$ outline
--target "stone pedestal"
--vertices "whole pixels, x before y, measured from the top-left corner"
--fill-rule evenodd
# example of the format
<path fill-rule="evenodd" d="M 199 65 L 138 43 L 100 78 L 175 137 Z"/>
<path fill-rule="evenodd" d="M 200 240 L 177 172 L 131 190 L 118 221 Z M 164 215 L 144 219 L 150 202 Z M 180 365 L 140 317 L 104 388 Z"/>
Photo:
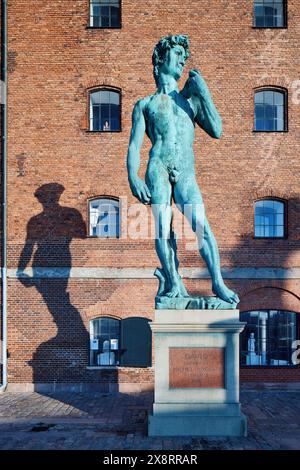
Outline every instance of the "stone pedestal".
<path fill-rule="evenodd" d="M 239 322 L 239 310 L 155 310 L 155 320 L 151 326 L 154 335 L 155 353 L 155 399 L 153 407 L 153 414 L 149 418 L 148 428 L 149 436 L 245 436 L 247 431 L 247 424 L 245 416 L 240 412 L 239 393 L 239 335 L 246 324 Z"/>

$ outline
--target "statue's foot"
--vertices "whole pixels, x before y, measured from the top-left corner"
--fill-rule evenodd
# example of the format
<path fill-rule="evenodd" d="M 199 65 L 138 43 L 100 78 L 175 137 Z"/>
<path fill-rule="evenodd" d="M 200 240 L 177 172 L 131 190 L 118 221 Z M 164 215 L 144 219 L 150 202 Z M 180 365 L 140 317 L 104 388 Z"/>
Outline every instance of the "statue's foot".
<path fill-rule="evenodd" d="M 237 294 L 226 286 L 223 281 L 213 284 L 212 289 L 212 290 L 215 295 L 223 300 L 232 304 L 235 303 L 239 303 L 240 300 Z"/>
<path fill-rule="evenodd" d="M 172 290 L 170 290 L 164 294 L 166 296 L 170 298 L 183 297 L 183 296 L 180 291 L 180 287 L 176 286 L 175 286 L 170 289 Z"/>
<path fill-rule="evenodd" d="M 180 280 L 179 285 L 179 289 L 180 295 L 178 296 L 182 297 L 187 298 L 185 297 L 190 297 L 181 279 Z"/>

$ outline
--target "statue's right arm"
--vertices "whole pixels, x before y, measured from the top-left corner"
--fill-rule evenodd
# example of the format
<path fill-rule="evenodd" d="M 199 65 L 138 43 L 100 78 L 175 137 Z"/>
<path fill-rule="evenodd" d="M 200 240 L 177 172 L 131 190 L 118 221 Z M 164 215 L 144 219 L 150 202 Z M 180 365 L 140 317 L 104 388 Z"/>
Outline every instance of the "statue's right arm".
<path fill-rule="evenodd" d="M 129 183 L 133 195 L 141 202 L 145 204 L 150 203 L 151 195 L 149 189 L 143 180 L 139 178 L 138 173 L 140 165 L 140 150 L 143 142 L 146 126 L 144 111 L 144 100 L 140 100 L 135 105 L 132 116 L 132 127 L 127 158 L 127 166 Z"/>
<path fill-rule="evenodd" d="M 34 238 L 32 235 L 32 223 L 31 219 L 28 223 L 27 227 L 27 231 L 26 240 L 20 256 L 18 267 L 18 270 L 23 271 L 24 271 L 30 261 L 33 252 L 34 246 Z"/>
<path fill-rule="evenodd" d="M 30 287 L 33 279 L 24 272 L 31 259 L 35 243 L 32 227 L 33 224 L 31 219 L 28 224 L 27 229 L 27 234 L 25 244 L 22 250 L 19 261 L 18 265 L 17 276 L 22 284 L 26 287 Z"/>

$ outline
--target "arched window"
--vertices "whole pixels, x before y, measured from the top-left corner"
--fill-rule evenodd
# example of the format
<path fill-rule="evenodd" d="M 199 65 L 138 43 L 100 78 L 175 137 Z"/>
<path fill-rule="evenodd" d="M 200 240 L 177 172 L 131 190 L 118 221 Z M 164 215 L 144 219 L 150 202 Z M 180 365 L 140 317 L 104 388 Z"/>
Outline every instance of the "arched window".
<path fill-rule="evenodd" d="M 90 0 L 90 27 L 99 28 L 120 28 L 121 24 L 121 11 L 120 0 Z"/>
<path fill-rule="evenodd" d="M 287 23 L 287 0 L 254 0 L 254 26 L 260 28 L 282 28 L 286 27 Z"/>
<path fill-rule="evenodd" d="M 132 317 L 121 320 L 109 317 L 100 317 L 90 321 L 90 366 L 113 366 L 136 367 L 151 367 L 152 343 L 152 337 L 148 319 L 141 317 Z"/>
<path fill-rule="evenodd" d="M 279 310 L 263 310 L 261 311 L 254 311 L 244 312 L 240 314 L 241 321 L 248 323 L 241 335 L 240 345 L 241 351 L 241 366 L 287 366 L 296 365 L 292 354 L 297 350 L 296 342 L 299 336 L 297 321 L 297 313 Z"/>
<path fill-rule="evenodd" d="M 286 235 L 286 227 L 285 202 L 273 199 L 264 199 L 255 202 L 254 225 L 254 233 L 255 237 L 260 238 L 284 238 Z"/>
<path fill-rule="evenodd" d="M 93 91 L 90 94 L 90 131 L 100 131 L 105 132 L 120 131 L 121 129 L 120 96 L 120 92 L 107 89 L 103 89 L 99 90 Z"/>
<path fill-rule="evenodd" d="M 254 130 L 257 131 L 274 132 L 287 130 L 287 95 L 286 91 L 277 89 L 265 89 L 255 91 L 255 113 Z"/>
<path fill-rule="evenodd" d="M 91 236 L 103 238 L 118 238 L 120 235 L 120 222 L 119 205 L 119 201 L 114 199 L 108 198 L 100 198 L 89 201 L 89 235 Z"/>

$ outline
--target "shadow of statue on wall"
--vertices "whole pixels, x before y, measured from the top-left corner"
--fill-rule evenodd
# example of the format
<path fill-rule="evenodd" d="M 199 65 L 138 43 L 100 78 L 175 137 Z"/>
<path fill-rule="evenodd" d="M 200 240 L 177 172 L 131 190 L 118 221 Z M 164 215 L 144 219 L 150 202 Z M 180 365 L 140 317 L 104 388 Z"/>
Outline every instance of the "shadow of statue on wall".
<path fill-rule="evenodd" d="M 86 235 L 86 227 L 80 212 L 73 208 L 60 206 L 59 199 L 65 187 L 56 183 L 43 184 L 36 190 L 34 195 L 43 206 L 43 211 L 32 217 L 27 224 L 27 232 L 26 241 L 21 253 L 18 268 L 18 280 L 27 288 L 35 287 L 42 297 L 53 318 L 57 331 L 55 336 L 40 344 L 43 337 L 49 337 L 48 329 L 44 327 L 45 320 L 40 322 L 43 327 L 39 330 L 39 321 L 30 322 L 31 326 L 36 324 L 37 328 L 32 329 L 32 342 L 38 345 L 32 359 L 29 363 L 33 370 L 33 383 L 77 382 L 86 371 L 89 335 L 78 310 L 72 305 L 67 287 L 72 263 L 70 247 L 71 241 L 75 238 L 84 239 Z M 25 271 L 31 264 L 32 270 L 32 276 Z M 32 315 L 28 306 L 24 305 L 24 309 L 29 309 L 26 313 Z M 62 269 L 53 273 L 53 269 L 58 267 Z M 50 332 L 53 326 L 49 324 Z"/>

